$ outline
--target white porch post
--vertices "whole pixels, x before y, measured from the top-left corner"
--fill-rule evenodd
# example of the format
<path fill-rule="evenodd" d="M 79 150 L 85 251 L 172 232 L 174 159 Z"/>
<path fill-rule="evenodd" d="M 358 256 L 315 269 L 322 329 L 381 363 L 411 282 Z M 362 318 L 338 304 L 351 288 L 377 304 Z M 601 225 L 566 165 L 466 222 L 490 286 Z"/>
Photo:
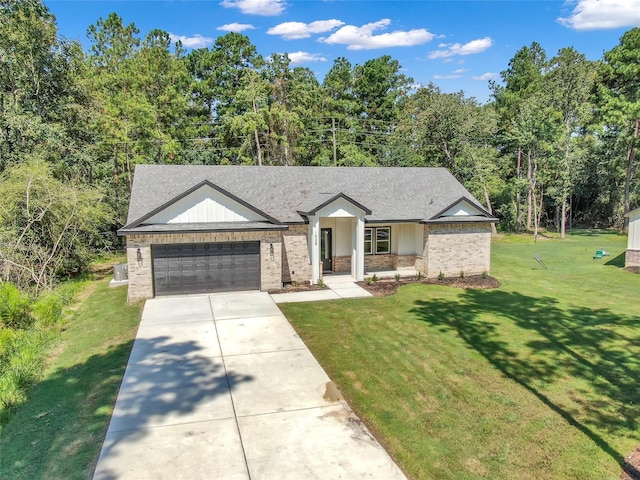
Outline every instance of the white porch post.
<path fill-rule="evenodd" d="M 311 284 L 317 284 L 320 278 L 321 273 L 320 272 L 320 220 L 318 216 L 309 216 L 310 234 L 311 237 L 309 241 L 311 252 L 310 256 L 312 264 L 312 275 Z"/>
<path fill-rule="evenodd" d="M 352 270 L 351 275 L 358 281 L 364 281 L 364 218 L 360 216 L 355 217 L 356 223 L 353 233 L 353 242 L 354 250 L 352 256 Z"/>

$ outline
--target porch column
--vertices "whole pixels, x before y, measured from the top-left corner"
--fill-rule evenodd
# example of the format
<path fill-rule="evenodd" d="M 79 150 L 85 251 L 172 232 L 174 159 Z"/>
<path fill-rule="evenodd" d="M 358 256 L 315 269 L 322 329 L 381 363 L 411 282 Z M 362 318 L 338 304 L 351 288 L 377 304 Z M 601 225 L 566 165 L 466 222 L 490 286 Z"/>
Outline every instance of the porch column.
<path fill-rule="evenodd" d="M 352 256 L 352 270 L 351 275 L 358 281 L 363 281 L 364 279 L 364 218 L 359 216 L 355 218 L 356 225 L 353 231 L 353 243 L 354 248 Z"/>
<path fill-rule="evenodd" d="M 309 216 L 310 236 L 309 243 L 311 252 L 310 255 L 312 266 L 312 276 L 311 283 L 316 285 L 321 277 L 320 266 L 320 220 L 318 216 Z"/>

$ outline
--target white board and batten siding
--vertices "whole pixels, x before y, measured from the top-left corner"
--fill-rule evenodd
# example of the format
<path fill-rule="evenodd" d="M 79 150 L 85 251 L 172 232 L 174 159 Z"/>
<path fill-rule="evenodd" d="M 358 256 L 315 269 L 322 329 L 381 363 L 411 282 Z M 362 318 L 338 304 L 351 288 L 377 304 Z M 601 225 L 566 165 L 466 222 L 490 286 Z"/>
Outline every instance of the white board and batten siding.
<path fill-rule="evenodd" d="M 440 215 L 446 217 L 453 216 L 470 216 L 485 215 L 479 209 L 468 202 L 463 200 L 463 201 L 457 203 L 446 211 Z"/>
<path fill-rule="evenodd" d="M 256 212 L 209 186 L 205 185 L 162 210 L 150 218 L 147 222 L 157 224 L 196 223 L 235 222 L 262 221 L 266 220 Z"/>
<path fill-rule="evenodd" d="M 628 239 L 628 250 L 640 250 L 640 207 L 630 212 L 629 216 Z"/>

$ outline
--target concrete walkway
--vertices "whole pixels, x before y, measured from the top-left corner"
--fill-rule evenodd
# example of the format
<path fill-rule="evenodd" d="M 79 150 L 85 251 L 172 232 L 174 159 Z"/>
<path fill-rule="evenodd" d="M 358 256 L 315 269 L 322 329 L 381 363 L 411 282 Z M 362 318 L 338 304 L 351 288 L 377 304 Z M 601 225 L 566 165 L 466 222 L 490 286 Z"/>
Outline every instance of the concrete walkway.
<path fill-rule="evenodd" d="M 159 298 L 147 302 L 93 479 L 172 479 L 252 479 L 406 479 L 398 467 L 341 398 L 338 391 L 266 292 Z"/>
<path fill-rule="evenodd" d="M 356 284 L 356 280 L 351 275 L 324 275 L 323 280 L 328 289 L 299 292 L 280 293 L 270 295 L 276 303 L 301 302 L 328 300 L 334 300 L 344 298 L 357 298 L 372 297 L 371 293 Z"/>

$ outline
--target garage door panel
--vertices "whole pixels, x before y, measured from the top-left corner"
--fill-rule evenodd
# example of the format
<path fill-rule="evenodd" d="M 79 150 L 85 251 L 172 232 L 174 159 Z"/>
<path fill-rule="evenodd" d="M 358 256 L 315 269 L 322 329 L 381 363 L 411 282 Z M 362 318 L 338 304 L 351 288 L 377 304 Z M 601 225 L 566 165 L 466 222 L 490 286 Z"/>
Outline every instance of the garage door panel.
<path fill-rule="evenodd" d="M 186 244 L 158 245 L 152 247 L 155 291 L 157 295 L 259 289 L 260 257 L 260 242 L 239 242 L 233 243 Z"/>

